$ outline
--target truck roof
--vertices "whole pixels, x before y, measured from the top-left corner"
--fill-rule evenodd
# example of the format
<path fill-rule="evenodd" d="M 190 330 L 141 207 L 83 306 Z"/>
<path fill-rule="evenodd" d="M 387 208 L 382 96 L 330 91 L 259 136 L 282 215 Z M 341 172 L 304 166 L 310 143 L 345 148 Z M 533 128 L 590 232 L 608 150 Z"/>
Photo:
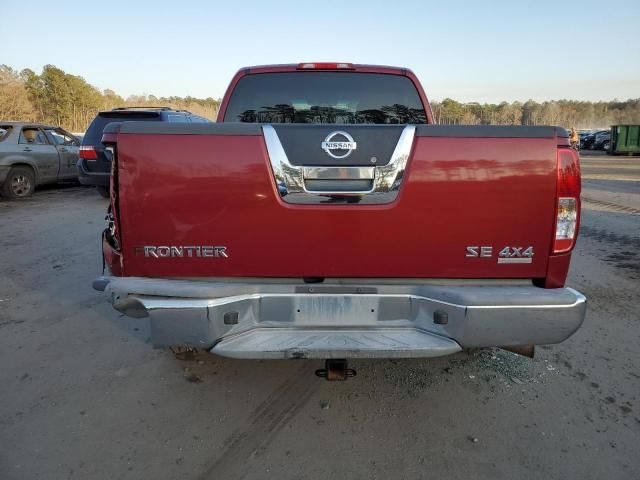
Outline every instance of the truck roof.
<path fill-rule="evenodd" d="M 263 65 L 243 67 L 238 71 L 246 74 L 284 72 L 319 70 L 328 71 L 341 70 L 354 72 L 377 73 L 382 73 L 402 75 L 412 74 L 411 70 L 406 68 L 392 66 L 361 64 L 355 64 L 343 62 L 304 62 L 296 64 L 281 64 Z"/>

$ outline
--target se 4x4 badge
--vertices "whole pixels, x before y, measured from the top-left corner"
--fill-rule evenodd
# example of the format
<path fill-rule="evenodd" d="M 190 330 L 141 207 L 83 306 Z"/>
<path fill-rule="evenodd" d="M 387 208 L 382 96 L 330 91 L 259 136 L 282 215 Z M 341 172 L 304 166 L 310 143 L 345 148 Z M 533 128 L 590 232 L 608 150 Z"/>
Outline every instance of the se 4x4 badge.
<path fill-rule="evenodd" d="M 534 250 L 532 246 L 524 247 L 506 246 L 500 250 L 497 256 L 497 264 L 531 263 L 534 255 Z M 466 258 L 493 258 L 493 246 L 466 246 Z"/>

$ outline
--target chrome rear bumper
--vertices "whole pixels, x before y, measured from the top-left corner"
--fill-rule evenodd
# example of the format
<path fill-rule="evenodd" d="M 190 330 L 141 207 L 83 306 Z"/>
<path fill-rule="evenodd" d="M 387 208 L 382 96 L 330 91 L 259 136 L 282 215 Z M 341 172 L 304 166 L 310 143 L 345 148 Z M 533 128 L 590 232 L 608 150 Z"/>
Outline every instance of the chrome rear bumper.
<path fill-rule="evenodd" d="M 102 277 L 94 282 L 94 287 L 110 293 L 113 307 L 131 317 L 149 317 L 152 343 L 156 346 L 182 345 L 208 349 L 220 355 L 239 358 L 327 358 L 430 357 L 451 354 L 463 348 L 547 344 L 561 342 L 575 332 L 583 322 L 586 310 L 586 297 L 572 289 L 542 289 L 523 283 L 496 285 L 411 283 L 401 284 L 346 283 L 342 282 L 315 284 L 267 282 L 199 281 L 119 277 Z"/>

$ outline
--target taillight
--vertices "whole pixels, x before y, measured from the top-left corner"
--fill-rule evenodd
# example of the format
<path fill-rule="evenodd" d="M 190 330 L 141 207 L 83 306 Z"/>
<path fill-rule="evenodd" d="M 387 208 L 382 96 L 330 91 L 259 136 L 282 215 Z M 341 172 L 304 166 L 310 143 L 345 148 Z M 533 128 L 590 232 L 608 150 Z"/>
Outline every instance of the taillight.
<path fill-rule="evenodd" d="M 580 217 L 580 201 L 581 183 L 579 159 L 577 152 L 573 149 L 559 148 L 557 156 L 556 220 L 553 249 L 553 253 L 562 253 L 570 251 L 574 246 L 577 237 Z"/>
<path fill-rule="evenodd" d="M 94 147 L 92 146 L 80 146 L 79 151 L 79 157 L 83 159 L 91 160 L 95 160 L 98 158 L 97 153 Z"/>
<path fill-rule="evenodd" d="M 353 70 L 354 68 L 351 63 L 339 63 L 317 62 L 313 62 L 309 63 L 302 63 L 298 64 L 297 69 L 316 69 L 325 70 L 344 69 Z"/>

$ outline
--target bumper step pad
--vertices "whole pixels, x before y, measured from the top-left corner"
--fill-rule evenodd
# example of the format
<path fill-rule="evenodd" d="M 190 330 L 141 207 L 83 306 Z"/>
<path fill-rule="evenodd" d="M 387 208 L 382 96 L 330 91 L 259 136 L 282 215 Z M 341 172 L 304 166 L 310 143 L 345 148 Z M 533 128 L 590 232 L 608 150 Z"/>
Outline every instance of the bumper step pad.
<path fill-rule="evenodd" d="M 413 328 L 342 329 L 338 330 L 271 328 L 256 328 L 246 332 L 225 338 L 214 346 L 211 352 L 223 356 L 237 358 L 270 359 L 289 359 L 302 358 L 317 359 L 340 358 L 409 358 L 442 356 L 458 352 L 462 349 L 454 340 Z"/>

